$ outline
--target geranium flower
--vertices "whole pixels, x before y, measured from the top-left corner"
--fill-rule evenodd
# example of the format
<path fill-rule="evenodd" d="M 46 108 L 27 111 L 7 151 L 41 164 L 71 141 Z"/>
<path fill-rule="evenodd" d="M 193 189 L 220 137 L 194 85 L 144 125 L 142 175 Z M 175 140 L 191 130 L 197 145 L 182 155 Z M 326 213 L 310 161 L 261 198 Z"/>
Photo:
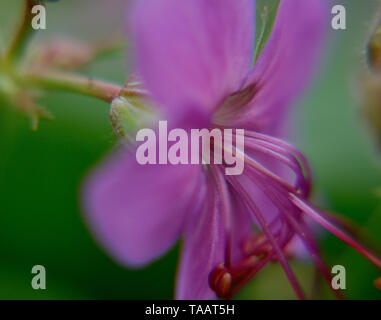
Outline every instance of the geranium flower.
<path fill-rule="evenodd" d="M 307 201 L 310 189 L 310 176 L 307 162 L 301 153 L 287 143 L 275 137 L 280 133 L 287 108 L 303 88 L 316 61 L 324 32 L 326 7 L 324 0 L 282 0 L 270 38 L 253 68 L 252 63 L 254 39 L 255 5 L 253 0 L 142 0 L 137 2 L 130 15 L 129 30 L 137 61 L 137 69 L 154 100 L 173 128 L 245 128 L 244 173 L 239 176 L 224 176 L 224 165 L 138 165 L 132 147 L 114 154 L 94 172 L 87 184 L 86 197 L 87 219 L 100 242 L 113 257 L 124 265 L 135 267 L 142 266 L 159 257 L 182 236 L 183 240 L 181 259 L 177 277 L 176 298 L 183 299 L 229 298 L 270 261 L 279 261 L 299 298 L 305 298 L 300 285 L 288 263 L 287 252 L 292 239 L 299 237 L 326 278 L 330 281 L 330 275 L 321 259 L 315 242 L 304 220 L 305 215 L 310 217 L 361 252 L 381 267 L 380 261 L 332 224 L 329 219 L 312 207 Z M 233 146 L 234 153 L 242 152 Z"/>

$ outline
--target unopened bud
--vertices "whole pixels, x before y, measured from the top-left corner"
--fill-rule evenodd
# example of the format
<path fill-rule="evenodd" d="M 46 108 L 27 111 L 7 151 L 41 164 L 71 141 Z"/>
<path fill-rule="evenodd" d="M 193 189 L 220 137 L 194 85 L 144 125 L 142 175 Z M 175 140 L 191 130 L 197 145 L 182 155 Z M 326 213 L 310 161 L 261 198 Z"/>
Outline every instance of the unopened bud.
<path fill-rule="evenodd" d="M 143 127 L 148 126 L 153 119 L 154 115 L 153 111 L 147 107 L 144 103 L 144 99 L 140 97 L 136 97 L 126 98 L 122 96 L 119 96 L 112 101 L 110 111 L 110 117 L 111 123 L 113 127 L 114 133 L 118 136 L 130 140 L 135 139 L 135 135 L 137 131 Z"/>
<path fill-rule="evenodd" d="M 28 61 L 31 69 L 40 69 L 44 70 L 48 68 L 52 69 L 73 70 L 80 68 L 86 65 L 95 58 L 95 51 L 91 46 L 83 42 L 70 39 L 59 39 L 47 43 L 42 44 L 37 47 L 34 47 L 28 57 Z"/>

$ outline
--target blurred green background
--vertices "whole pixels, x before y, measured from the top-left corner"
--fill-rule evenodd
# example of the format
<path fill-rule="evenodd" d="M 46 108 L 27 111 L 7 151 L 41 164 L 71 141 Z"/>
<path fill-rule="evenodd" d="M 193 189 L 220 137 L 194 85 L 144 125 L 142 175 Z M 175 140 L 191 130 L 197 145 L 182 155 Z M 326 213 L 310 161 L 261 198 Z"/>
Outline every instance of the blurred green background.
<path fill-rule="evenodd" d="M 41 96 L 40 103 L 51 111 L 56 120 L 41 122 L 38 131 L 31 131 L 29 121 L 1 101 L 0 108 L 0 299 L 169 299 L 173 297 L 174 277 L 178 252 L 177 247 L 160 260 L 142 270 L 128 270 L 117 265 L 99 248 L 90 235 L 82 218 L 79 199 L 81 183 L 87 171 L 112 147 L 114 140 L 108 118 L 108 105 L 93 99 L 66 93 L 49 92 Z M 315 181 L 314 198 L 316 203 L 356 221 L 373 247 L 381 254 L 381 200 L 374 191 L 381 187 L 381 155 L 376 149 L 356 102 L 356 77 L 365 63 L 364 48 L 375 18 L 378 0 L 347 0 L 333 2 L 346 4 L 347 12 L 347 31 L 333 31 L 317 78 L 294 110 L 290 123 L 292 135 L 291 140 L 307 155 L 313 169 Z M 76 38 L 87 42 L 101 40 L 112 35 L 123 34 L 123 0 L 102 1 L 98 0 L 63 0 L 47 4 L 47 30 L 38 32 L 36 43 L 56 39 L 60 36 Z M 322 232 L 320 240 L 327 262 L 331 265 L 340 264 L 347 268 L 347 297 L 355 299 L 380 299 L 381 293 L 373 285 L 373 280 L 381 274 L 375 267 L 334 237 Z M 251 299 L 272 299 L 295 298 L 279 266 L 272 265 L 261 272 L 236 298 Z M 123 51 L 115 55 L 96 61 L 83 71 L 86 75 L 107 79 L 121 85 L 126 77 L 128 65 Z M 6 44 L 13 32 L 21 11 L 22 0 L 0 0 L 0 16 L 1 44 Z M 32 277 L 31 268 L 38 264 L 45 266 L 47 273 L 47 291 L 34 291 L 30 284 Z M 313 287 L 314 269 L 309 261 L 292 263 L 308 291 Z M 318 298 L 331 298 L 324 286 L 318 280 Z"/>

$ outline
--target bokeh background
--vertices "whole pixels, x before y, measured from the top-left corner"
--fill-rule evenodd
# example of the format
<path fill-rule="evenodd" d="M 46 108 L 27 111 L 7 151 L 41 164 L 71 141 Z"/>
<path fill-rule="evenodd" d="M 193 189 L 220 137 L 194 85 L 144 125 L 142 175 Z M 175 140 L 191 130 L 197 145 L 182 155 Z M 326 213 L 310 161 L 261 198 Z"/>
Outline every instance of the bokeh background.
<path fill-rule="evenodd" d="M 117 265 L 94 242 L 83 220 L 79 200 L 81 182 L 88 171 L 112 146 L 115 141 L 108 118 L 108 105 L 93 99 L 67 93 L 49 92 L 41 96 L 40 102 L 53 113 L 55 120 L 41 122 L 38 131 L 31 131 L 29 121 L 0 100 L 0 299 L 173 299 L 174 278 L 178 253 L 178 246 L 149 267 L 139 270 L 129 270 Z M 334 0 L 338 4 L 344 4 L 347 10 L 347 31 L 333 31 L 320 65 L 318 76 L 294 109 L 290 122 L 291 141 L 306 154 L 313 169 L 315 182 L 314 202 L 353 220 L 359 225 L 366 242 L 381 254 L 381 158 L 359 109 L 356 78 L 365 64 L 365 46 L 376 17 L 379 0 Z M 67 38 L 72 37 L 89 43 L 123 33 L 124 0 L 62 0 L 47 5 L 47 30 L 39 32 L 35 39 L 36 44 L 63 36 Z M 318 237 L 329 265 L 341 264 L 347 268 L 347 289 L 344 293 L 351 299 L 381 299 L 381 292 L 373 286 L 373 280 L 381 274 L 376 268 L 340 241 L 322 231 Z M 237 297 L 244 299 L 294 299 L 294 294 L 278 265 L 272 265 L 260 273 Z M 99 59 L 84 69 L 83 74 L 105 79 L 122 84 L 126 77 L 128 66 L 125 49 L 110 56 Z M 1 47 L 9 41 L 21 13 L 22 0 L 0 0 L 0 21 Z M 313 291 L 316 298 L 332 298 L 321 279 L 316 278 L 313 265 L 308 260 L 292 263 L 308 293 Z M 38 264 L 45 266 L 47 273 L 47 291 L 34 291 L 30 284 L 32 277 L 31 268 Z"/>

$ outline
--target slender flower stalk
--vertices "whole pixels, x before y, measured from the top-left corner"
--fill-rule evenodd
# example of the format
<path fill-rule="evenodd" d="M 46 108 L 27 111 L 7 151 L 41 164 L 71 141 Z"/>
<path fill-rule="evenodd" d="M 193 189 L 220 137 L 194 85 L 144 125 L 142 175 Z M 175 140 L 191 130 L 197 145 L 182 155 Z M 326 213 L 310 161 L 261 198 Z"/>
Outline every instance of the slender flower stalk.
<path fill-rule="evenodd" d="M 35 30 L 31 27 L 31 23 L 33 18 L 32 11 L 32 6 L 39 4 L 39 1 L 33 0 L 25 0 L 23 18 L 21 23 L 5 56 L 6 63 L 12 63 L 21 57 L 25 52 L 26 46 L 27 46 L 32 35 L 34 34 Z"/>
<path fill-rule="evenodd" d="M 116 97 L 120 95 L 122 91 L 122 87 L 120 86 L 94 79 L 70 73 L 56 72 L 30 72 L 28 73 L 21 74 L 18 80 L 24 85 L 45 89 L 62 91 L 76 93 L 87 96 L 96 98 L 107 102 L 111 102 Z M 131 90 L 127 91 L 125 90 L 122 92 L 126 95 L 136 95 L 141 93 Z"/>

